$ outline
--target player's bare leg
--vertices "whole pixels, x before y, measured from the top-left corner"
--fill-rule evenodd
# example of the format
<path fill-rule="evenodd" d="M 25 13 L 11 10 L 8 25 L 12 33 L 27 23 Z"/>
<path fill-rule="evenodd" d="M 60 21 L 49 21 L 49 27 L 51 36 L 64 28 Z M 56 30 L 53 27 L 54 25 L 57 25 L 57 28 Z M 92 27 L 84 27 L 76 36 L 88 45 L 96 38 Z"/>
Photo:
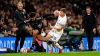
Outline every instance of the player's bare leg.
<path fill-rule="evenodd" d="M 38 39 L 42 41 L 46 42 L 51 38 L 53 37 L 49 34 L 45 37 L 40 36 L 42 35 L 37 35 L 37 39 Z"/>
<path fill-rule="evenodd" d="M 54 45 L 57 45 L 55 46 L 59 48 L 59 53 L 63 53 L 62 52 L 63 47 L 61 46 L 57 43 Z"/>
<path fill-rule="evenodd" d="M 37 35 L 37 38 L 42 41 L 45 41 L 46 42 L 50 40 L 50 38 L 51 38 L 53 37 L 49 34 L 45 37 L 40 36 L 42 35 Z M 60 49 L 59 52 L 60 53 L 62 53 L 62 48 L 59 44 L 54 42 L 55 44 L 54 45 Z M 49 45 L 49 46 L 51 50 L 51 45 Z M 50 50 L 50 52 L 51 52 L 51 51 Z"/>
<path fill-rule="evenodd" d="M 52 52 L 52 44 L 47 44 L 49 49 L 48 54 L 51 54 Z"/>
<path fill-rule="evenodd" d="M 39 31 L 37 30 L 33 30 L 33 34 L 32 35 L 33 37 L 32 46 L 27 50 L 30 51 L 34 49 L 34 47 L 36 40 L 37 35 Z"/>
<path fill-rule="evenodd" d="M 59 45 L 58 41 L 59 41 L 60 38 L 57 38 L 55 42 L 54 40 L 54 47 L 55 45 L 58 49 L 59 47 L 59 53 L 63 53 L 62 52 L 63 47 Z"/>

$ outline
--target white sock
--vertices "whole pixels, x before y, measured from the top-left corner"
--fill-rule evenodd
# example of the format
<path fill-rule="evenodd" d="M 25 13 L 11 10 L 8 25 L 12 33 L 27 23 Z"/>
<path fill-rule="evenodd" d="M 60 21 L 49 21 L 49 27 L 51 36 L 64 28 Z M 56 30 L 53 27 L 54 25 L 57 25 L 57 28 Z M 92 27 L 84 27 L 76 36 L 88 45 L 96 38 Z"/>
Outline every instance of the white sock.
<path fill-rule="evenodd" d="M 51 49 L 52 51 L 52 45 L 51 44 L 47 44 L 50 51 Z"/>
<path fill-rule="evenodd" d="M 62 49 L 62 47 L 57 43 L 56 42 L 56 47 L 59 47 L 57 48 Z"/>

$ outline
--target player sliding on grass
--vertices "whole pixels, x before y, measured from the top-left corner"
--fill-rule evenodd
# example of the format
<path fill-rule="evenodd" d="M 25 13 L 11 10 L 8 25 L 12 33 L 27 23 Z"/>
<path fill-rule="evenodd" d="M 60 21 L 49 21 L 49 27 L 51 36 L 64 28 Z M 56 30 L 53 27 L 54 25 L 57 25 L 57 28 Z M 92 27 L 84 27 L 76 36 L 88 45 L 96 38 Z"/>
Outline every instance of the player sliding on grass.
<path fill-rule="evenodd" d="M 55 26 L 50 25 L 50 28 L 52 28 L 49 33 L 48 33 L 46 37 L 42 37 L 41 35 L 37 35 L 37 38 L 42 41 L 46 41 L 47 43 L 50 42 L 55 43 L 55 46 L 59 48 L 59 50 L 60 48 L 59 53 L 62 53 L 62 48 L 58 43 L 58 42 L 61 37 L 63 33 L 63 30 L 67 22 L 66 11 L 66 9 L 65 8 L 61 8 L 60 11 L 56 10 L 55 12 L 54 10 L 54 15 L 57 16 L 58 16 L 57 22 L 56 22 Z M 48 45 L 49 49 L 48 53 L 52 53 L 52 51 L 51 47 L 52 49 L 51 44 Z"/>

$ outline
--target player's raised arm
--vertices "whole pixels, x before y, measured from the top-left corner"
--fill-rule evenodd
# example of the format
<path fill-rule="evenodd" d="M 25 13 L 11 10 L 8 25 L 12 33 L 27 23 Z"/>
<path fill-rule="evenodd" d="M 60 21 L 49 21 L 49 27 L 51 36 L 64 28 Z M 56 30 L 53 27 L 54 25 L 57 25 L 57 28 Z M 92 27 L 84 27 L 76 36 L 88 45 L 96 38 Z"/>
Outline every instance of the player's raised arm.
<path fill-rule="evenodd" d="M 55 16 L 59 16 L 60 12 L 61 11 L 55 10 L 54 13 Z"/>
<path fill-rule="evenodd" d="M 66 16 L 66 8 L 61 8 L 61 10 L 60 11 L 56 10 L 55 12 L 56 13 L 54 14 L 59 16 L 56 24 L 54 27 L 54 29 L 59 30 L 61 30 L 65 27 L 67 19 Z M 58 14 L 57 15 L 57 13 L 58 13 Z"/>

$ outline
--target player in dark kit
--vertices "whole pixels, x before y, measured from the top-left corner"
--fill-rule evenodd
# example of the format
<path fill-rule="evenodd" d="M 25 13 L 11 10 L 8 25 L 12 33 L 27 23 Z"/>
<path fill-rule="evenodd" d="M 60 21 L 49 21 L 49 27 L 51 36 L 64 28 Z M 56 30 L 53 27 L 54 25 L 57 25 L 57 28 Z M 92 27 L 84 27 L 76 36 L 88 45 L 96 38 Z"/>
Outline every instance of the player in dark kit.
<path fill-rule="evenodd" d="M 33 12 L 30 13 L 30 18 L 28 22 L 30 24 L 30 28 L 32 28 L 32 34 L 33 38 L 32 45 L 28 50 L 29 51 L 33 50 L 35 48 L 33 47 L 37 45 L 36 42 L 37 35 L 41 35 L 41 32 L 43 28 L 42 18 L 37 18 L 36 14 Z M 37 38 L 37 40 L 38 40 L 38 39 Z M 42 47 L 42 49 L 43 49 L 43 48 Z"/>

